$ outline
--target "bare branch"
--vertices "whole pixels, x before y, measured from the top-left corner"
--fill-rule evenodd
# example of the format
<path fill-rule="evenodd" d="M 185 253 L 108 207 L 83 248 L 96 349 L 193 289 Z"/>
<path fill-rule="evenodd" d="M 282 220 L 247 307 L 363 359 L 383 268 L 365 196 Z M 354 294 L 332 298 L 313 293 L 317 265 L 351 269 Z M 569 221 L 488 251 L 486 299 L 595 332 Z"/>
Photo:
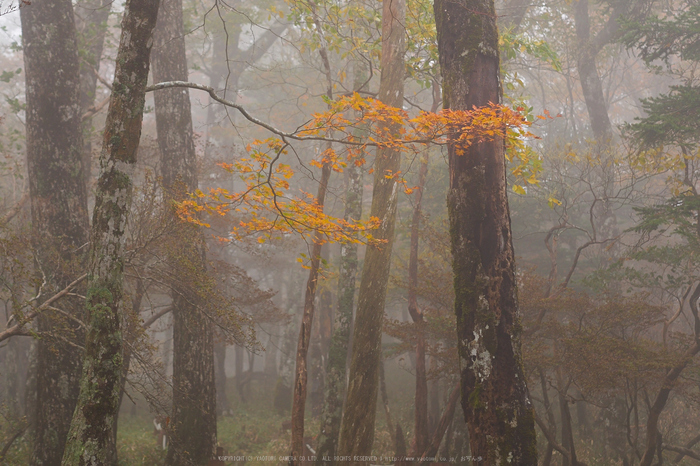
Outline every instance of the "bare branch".
<path fill-rule="evenodd" d="M 22 209 L 26 203 L 29 199 L 29 193 L 27 190 L 22 196 L 18 202 L 6 213 L 0 218 L 0 226 L 3 226 L 10 222 Z"/>
<path fill-rule="evenodd" d="M 57 293 L 42 304 L 26 314 L 20 319 L 18 323 L 13 326 L 8 328 L 0 333 L 0 342 L 13 336 L 24 334 L 23 329 L 26 324 L 31 321 L 37 316 L 43 312 L 50 309 L 53 303 L 70 293 L 71 290 L 80 283 L 87 278 L 87 274 L 83 274 L 65 288 Z M 9 324 L 15 318 L 14 314 L 8 323 Z"/>

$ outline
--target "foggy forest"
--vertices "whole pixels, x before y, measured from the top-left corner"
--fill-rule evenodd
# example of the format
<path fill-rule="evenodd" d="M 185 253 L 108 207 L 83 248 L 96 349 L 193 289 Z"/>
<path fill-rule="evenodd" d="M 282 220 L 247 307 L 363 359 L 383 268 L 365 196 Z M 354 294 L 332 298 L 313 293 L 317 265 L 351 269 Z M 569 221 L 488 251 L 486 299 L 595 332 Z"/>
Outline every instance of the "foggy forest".
<path fill-rule="evenodd" d="M 195 465 L 404 465 L 643 466 L 700 463 L 700 1 L 691 0 L 0 0 L 0 464 L 40 466 Z"/>

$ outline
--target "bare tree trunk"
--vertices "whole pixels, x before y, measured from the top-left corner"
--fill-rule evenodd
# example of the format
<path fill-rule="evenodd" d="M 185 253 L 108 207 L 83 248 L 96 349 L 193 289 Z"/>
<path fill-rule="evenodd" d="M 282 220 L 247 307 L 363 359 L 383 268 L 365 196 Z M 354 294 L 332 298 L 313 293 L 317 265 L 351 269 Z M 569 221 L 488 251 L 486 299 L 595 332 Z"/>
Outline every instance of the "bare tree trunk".
<path fill-rule="evenodd" d="M 324 398 L 324 404 L 321 421 L 321 432 L 318 438 L 317 466 L 327 462 L 335 465 L 334 457 L 336 456 L 339 436 L 345 387 L 346 363 L 348 354 L 358 262 L 356 244 L 341 244 L 340 268 L 338 286 L 338 301 L 334 328 L 329 349 Z M 347 185 L 345 197 L 345 212 L 344 217 L 345 221 L 359 220 L 362 215 L 362 195 L 361 172 L 359 167 L 351 163 L 347 169 Z"/>
<path fill-rule="evenodd" d="M 324 394 L 324 402 L 321 420 L 321 432 L 318 438 L 317 458 L 316 465 L 320 466 L 326 462 L 336 464 L 334 458 L 337 452 L 346 384 L 346 371 L 349 358 L 351 329 L 352 325 L 358 263 L 356 243 L 341 244 L 338 287 L 338 302 L 328 355 L 328 362 L 326 368 L 326 380 Z M 362 216 L 362 170 L 354 164 L 349 164 L 346 170 L 346 184 L 344 221 L 358 221 Z M 366 68 L 360 60 L 354 60 L 353 65 L 353 89 L 357 91 L 366 81 Z"/>
<path fill-rule="evenodd" d="M 87 198 L 81 163 L 81 113 L 79 109 L 79 73 L 78 54 L 72 4 L 69 0 L 59 0 L 52 2 L 36 2 L 29 7 L 20 9 L 26 81 L 26 145 L 32 224 L 32 240 L 35 251 L 36 274 L 42 286 L 41 296 L 48 296 L 63 288 L 84 272 L 86 255 L 84 246 L 88 240 L 88 221 Z M 37 342 L 33 429 L 32 464 L 59 464 L 63 455 L 73 413 L 78 398 L 82 359 L 83 330 L 74 320 L 54 313 L 40 315 L 37 319 L 37 330 L 45 336 Z M 75 297 L 66 297 L 56 305 L 78 320 L 84 320 L 84 304 Z M 65 342 L 53 336 L 64 336 Z"/>
<path fill-rule="evenodd" d="M 291 457 L 295 458 L 304 455 L 304 419 L 307 390 L 307 359 L 314 314 L 314 304 L 316 292 L 323 240 L 322 233 L 315 234 L 314 242 L 312 247 L 310 269 L 306 287 L 304 307 L 296 355 L 296 366 L 294 387 L 292 403 L 292 431 Z M 327 162 L 323 167 L 320 183 L 317 195 L 317 203 L 322 211 L 332 168 Z M 298 464 L 293 459 L 289 464 Z"/>
<path fill-rule="evenodd" d="M 604 27 L 593 37 L 591 31 L 588 0 L 579 0 L 574 5 L 574 15 L 576 34 L 578 41 L 579 54 L 577 58 L 577 66 L 581 85 L 594 137 L 598 143 L 609 144 L 613 134 L 612 125 L 608 113 L 608 108 L 603 91 L 602 84 L 596 65 L 596 57 L 604 46 L 614 39 L 614 35 L 619 29 L 619 21 L 623 13 L 635 16 L 641 2 L 620 3 L 612 10 L 611 15 Z M 632 4 L 632 8 L 627 7 Z"/>
<path fill-rule="evenodd" d="M 437 454 L 441 441 L 453 419 L 458 399 L 460 398 L 460 388 L 458 383 L 452 391 L 447 404 L 440 419 L 437 424 L 431 440 L 426 449 L 421 454 L 421 458 L 425 459 L 434 457 Z"/>
<path fill-rule="evenodd" d="M 227 22 L 226 26 L 217 24 L 217 29 L 213 35 L 212 60 L 209 75 L 209 85 L 213 88 L 221 91 L 222 95 L 235 102 L 237 97 L 239 82 L 243 72 L 253 65 L 270 49 L 277 39 L 286 29 L 288 25 L 281 23 L 275 23 L 270 29 L 266 29 L 256 40 L 253 44 L 243 51 L 239 48 L 241 25 L 235 22 Z M 212 134 L 212 130 L 216 125 L 221 107 L 210 102 L 208 109 L 206 122 L 207 130 L 205 144 L 205 158 L 210 158 L 215 139 Z"/>
<path fill-rule="evenodd" d="M 554 416 L 551 410 L 547 385 L 544 371 L 541 368 L 539 372 L 542 389 L 542 395 L 544 407 L 547 414 L 548 427 L 551 432 L 556 432 L 556 424 Z M 551 462 L 554 449 L 552 443 L 548 441 L 544 456 L 543 457 L 542 466 L 549 466 Z"/>
<path fill-rule="evenodd" d="M 75 4 L 75 15 L 79 46 L 81 50 L 80 77 L 80 103 L 81 115 L 89 114 L 88 110 L 94 105 L 97 80 L 107 28 L 107 24 L 113 0 L 83 0 Z M 82 121 L 83 133 L 83 149 L 82 153 L 83 171 L 87 187 L 91 181 L 92 153 L 92 116 L 89 116 Z"/>
<path fill-rule="evenodd" d="M 428 172 L 428 161 L 427 156 L 421 162 L 412 221 L 410 244 L 410 253 L 408 273 L 408 309 L 413 321 L 417 327 L 416 368 L 415 408 L 414 431 L 415 441 L 414 445 L 415 451 L 411 452 L 411 456 L 419 455 L 427 449 L 429 440 L 428 397 L 428 386 L 427 381 L 425 323 L 422 312 L 418 309 L 417 298 L 418 274 L 418 255 L 422 196 Z"/>
<path fill-rule="evenodd" d="M 393 176 L 386 177 L 387 173 L 394 174 L 400 170 L 400 151 L 386 148 L 377 151 L 375 164 L 373 196 L 370 216 L 381 219 L 381 225 L 373 236 L 379 240 L 385 240 L 385 244 L 368 246 L 364 262 L 353 335 L 350 375 L 344 414 L 340 433 L 339 456 L 370 455 L 372 451 L 378 387 L 378 376 L 379 366 L 382 362 L 381 345 L 382 327 L 396 215 L 398 185 Z M 381 76 L 379 99 L 386 105 L 401 108 L 403 103 L 404 56 L 405 52 L 405 0 L 394 0 L 390 2 L 383 2 Z"/>
<path fill-rule="evenodd" d="M 565 456 L 562 462 L 562 466 L 575 466 L 578 464 L 575 451 L 575 447 L 573 439 L 573 430 L 570 410 L 566 396 L 568 387 L 563 383 L 563 379 L 561 373 L 561 369 L 558 369 L 558 397 L 561 422 L 561 443 L 562 447 L 570 452 L 570 458 Z"/>
<path fill-rule="evenodd" d="M 647 420 L 647 428 L 644 454 L 640 462 L 640 466 L 650 466 L 653 460 L 655 451 L 660 440 L 661 435 L 658 429 L 658 421 L 667 401 L 674 384 L 678 378 L 694 356 L 700 351 L 700 321 L 697 303 L 700 298 L 700 285 L 697 286 L 689 301 L 690 306 L 695 320 L 695 342 L 683 355 L 677 364 L 667 372 L 662 383 L 662 387 L 650 408 Z"/>
<path fill-rule="evenodd" d="M 123 362 L 121 374 L 119 397 L 118 401 L 117 414 L 114 418 L 112 431 L 114 436 L 114 444 L 116 447 L 117 441 L 117 436 L 119 416 L 122 404 L 128 378 L 132 353 L 132 349 L 131 345 L 136 341 L 136 322 L 140 322 L 140 319 L 127 319 L 125 321 L 127 326 L 124 332 L 124 338 L 126 343 L 123 352 Z M 143 299 L 145 292 L 144 283 L 140 272 L 135 289 L 134 294 L 131 300 L 131 308 L 137 317 L 140 312 Z"/>
<path fill-rule="evenodd" d="M 507 459 L 513 464 L 537 464 L 536 438 L 533 409 L 530 402 L 523 371 L 520 339 L 521 329 L 516 295 L 515 266 L 507 195 L 504 139 L 498 138 L 465 147 L 449 144 L 450 188 L 448 196 L 448 208 L 455 280 L 455 302 L 461 370 L 462 407 L 468 424 L 472 454 L 484 458 L 484 464 L 499 464 Z M 438 38 L 438 48 L 443 79 L 444 107 L 454 110 L 466 110 L 501 101 L 499 70 L 498 37 L 493 0 L 436 0 L 434 4 Z"/>
<path fill-rule="evenodd" d="M 214 456 L 216 443 L 216 386 L 215 381 L 213 323 L 201 307 L 201 297 L 191 282 L 193 277 L 205 273 L 205 253 L 203 237 L 196 226 L 179 222 L 173 210 L 172 215 L 177 226 L 173 239 L 173 250 L 169 258 L 173 272 L 171 287 L 173 322 L 173 405 L 169 429 L 170 439 L 166 460 L 167 464 L 204 464 Z M 183 89 L 158 90 L 154 95 L 158 141 L 164 188 L 169 199 L 179 200 L 198 188 L 196 155 L 194 145 L 189 93 Z M 188 73 L 183 27 L 182 0 L 162 0 L 154 40 L 155 45 L 152 56 L 154 82 L 187 81 Z"/>
<path fill-rule="evenodd" d="M 393 423 L 389 404 L 388 395 L 386 386 L 385 365 L 384 359 L 379 364 L 379 379 L 382 402 L 386 418 L 387 428 L 391 435 L 394 430 L 394 421 Z M 398 451 L 398 437 L 392 436 L 392 444 L 394 451 Z M 397 424 L 396 423 L 398 429 L 398 422 Z M 405 451 L 405 444 L 404 449 Z"/>
<path fill-rule="evenodd" d="M 129 0 L 126 6 L 122 26 L 122 35 L 116 62 L 115 79 L 104 134 L 104 141 L 100 161 L 101 172 L 98 181 L 91 236 L 90 269 L 87 297 L 87 308 L 90 313 L 80 394 L 62 464 L 66 466 L 80 466 L 88 464 L 115 465 L 113 419 L 117 414 L 122 365 L 121 306 L 123 283 L 123 261 L 122 252 L 128 214 L 131 203 L 132 183 L 131 179 L 136 160 L 141 130 L 153 30 L 155 26 L 159 0 Z"/>
<path fill-rule="evenodd" d="M 227 380 L 225 370 L 225 365 L 227 345 L 223 338 L 219 338 L 214 347 L 215 365 L 216 388 L 217 404 L 217 417 L 228 413 L 230 408 L 226 390 Z"/>

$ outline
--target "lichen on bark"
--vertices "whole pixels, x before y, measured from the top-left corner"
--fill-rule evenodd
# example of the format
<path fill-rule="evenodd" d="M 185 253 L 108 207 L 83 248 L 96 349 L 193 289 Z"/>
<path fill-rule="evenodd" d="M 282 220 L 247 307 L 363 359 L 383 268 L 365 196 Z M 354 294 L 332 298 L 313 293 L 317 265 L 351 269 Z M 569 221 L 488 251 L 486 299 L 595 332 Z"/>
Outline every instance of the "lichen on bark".
<path fill-rule="evenodd" d="M 159 0 L 136 1 L 130 0 L 126 6 L 122 23 L 122 34 L 116 64 L 114 90 L 122 88 L 124 92 L 112 92 L 104 134 L 92 227 L 87 305 L 89 316 L 80 393 L 62 463 L 65 466 L 88 465 L 115 465 L 117 461 L 114 443 L 113 420 L 117 413 L 121 376 L 122 354 L 121 313 L 124 232 L 126 227 L 131 199 L 131 173 L 135 164 L 140 137 L 152 35 L 158 10 Z"/>
<path fill-rule="evenodd" d="M 461 372 L 462 407 L 468 424 L 472 455 L 481 456 L 487 464 L 537 464 L 536 439 L 533 413 L 526 386 L 520 350 L 520 332 L 514 260 L 507 195 L 504 138 L 497 138 L 466 147 L 449 144 L 450 188 L 447 199 L 453 260 L 455 303 Z M 443 78 L 445 107 L 455 110 L 469 110 L 501 101 L 499 70 L 498 37 L 494 4 L 492 0 L 436 0 L 434 4 L 438 37 L 438 50 Z"/>

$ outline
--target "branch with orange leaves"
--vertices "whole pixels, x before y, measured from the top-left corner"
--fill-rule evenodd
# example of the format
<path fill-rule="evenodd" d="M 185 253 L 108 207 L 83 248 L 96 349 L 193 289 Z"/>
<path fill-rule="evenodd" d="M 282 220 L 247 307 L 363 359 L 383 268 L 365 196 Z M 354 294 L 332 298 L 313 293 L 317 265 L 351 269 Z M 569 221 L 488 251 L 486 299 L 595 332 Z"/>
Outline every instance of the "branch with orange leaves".
<path fill-rule="evenodd" d="M 247 120 L 273 133 L 275 137 L 255 141 L 247 146 L 248 155 L 232 163 L 220 164 L 222 168 L 241 177 L 247 188 L 239 193 L 230 193 L 223 188 L 213 189 L 207 194 L 197 191 L 180 204 L 180 216 L 187 221 L 207 226 L 200 218 L 202 212 L 223 216 L 233 211 L 241 217 L 231 234 L 239 239 L 251 232 L 266 234 L 268 238 L 274 234 L 321 232 L 328 242 L 358 242 L 357 232 L 368 242 L 373 241 L 371 230 L 377 227 L 377 219 L 346 221 L 325 215 L 310 194 L 303 192 L 298 196 L 291 196 L 289 181 L 294 173 L 290 166 L 279 161 L 294 141 L 321 141 L 338 143 L 342 149 L 340 153 L 330 146 L 311 165 L 319 167 L 327 165 L 339 173 L 349 164 L 364 165 L 368 147 L 391 148 L 402 151 L 414 151 L 431 144 L 457 143 L 459 147 L 466 148 L 473 144 L 499 138 L 504 138 L 509 149 L 506 156 L 510 162 L 517 160 L 513 173 L 518 179 L 536 185 L 540 162 L 524 141 L 535 137 L 528 129 L 529 123 L 519 108 L 515 109 L 495 104 L 467 111 L 443 110 L 437 113 L 422 112 L 412 117 L 403 109 L 390 107 L 375 99 L 362 97 L 358 94 L 346 95 L 334 100 L 326 99 L 327 110 L 313 115 L 312 119 L 292 132 L 284 131 L 252 116 L 243 106 L 222 98 L 210 87 L 188 82 L 174 81 L 153 85 L 148 90 L 182 87 L 206 91 L 215 101 L 238 110 Z M 400 173 L 384 173 L 387 178 L 395 178 L 409 194 L 411 190 Z M 513 188 L 517 193 L 525 194 L 524 188 L 517 184 Z M 258 242 L 265 242 L 265 236 L 258 236 Z M 327 137 L 338 133 L 342 137 Z"/>

